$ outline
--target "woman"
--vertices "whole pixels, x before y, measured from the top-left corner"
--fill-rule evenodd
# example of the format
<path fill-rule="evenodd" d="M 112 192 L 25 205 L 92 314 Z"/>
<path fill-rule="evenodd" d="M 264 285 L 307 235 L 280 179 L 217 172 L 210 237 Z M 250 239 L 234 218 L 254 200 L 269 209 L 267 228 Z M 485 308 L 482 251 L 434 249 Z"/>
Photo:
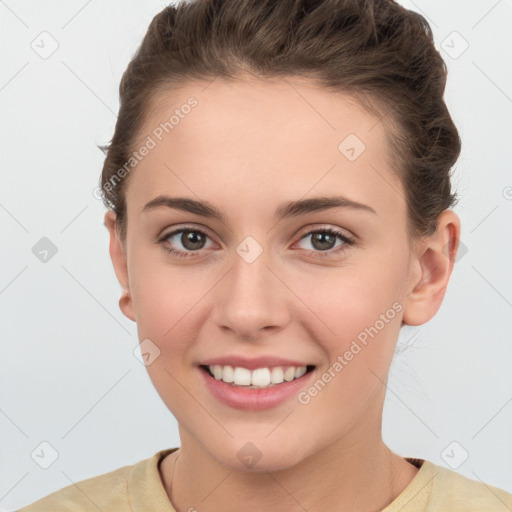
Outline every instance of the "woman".
<path fill-rule="evenodd" d="M 460 220 L 450 208 L 457 201 L 450 184 L 450 171 L 460 152 L 460 138 L 443 100 L 447 69 L 434 46 L 426 19 L 388 0 L 196 1 L 166 8 L 154 18 L 140 47 L 121 79 L 119 116 L 101 176 L 112 262 L 123 291 L 119 308 L 137 324 L 143 359 L 156 390 L 179 423 L 181 447 L 160 451 L 151 458 L 63 489 L 21 510 L 245 511 L 276 510 L 376 511 L 511 510 L 512 494 L 469 479 L 426 460 L 400 457 L 382 441 L 381 426 L 387 378 L 401 326 L 428 323 L 443 302 L 459 244 Z"/>

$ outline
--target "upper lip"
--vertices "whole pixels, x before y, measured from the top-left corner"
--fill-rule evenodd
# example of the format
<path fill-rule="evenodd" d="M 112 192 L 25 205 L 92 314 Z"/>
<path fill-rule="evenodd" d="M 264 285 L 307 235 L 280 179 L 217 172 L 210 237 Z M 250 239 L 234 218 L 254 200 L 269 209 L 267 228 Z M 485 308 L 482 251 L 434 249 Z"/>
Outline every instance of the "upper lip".
<path fill-rule="evenodd" d="M 229 365 L 235 367 L 243 367 L 252 370 L 260 368 L 279 366 L 291 366 L 295 367 L 308 366 L 309 364 L 304 362 L 273 356 L 262 356 L 254 358 L 250 358 L 239 355 L 233 355 L 229 356 L 222 356 L 208 359 L 198 364 L 207 366 L 216 365 L 224 366 Z"/>

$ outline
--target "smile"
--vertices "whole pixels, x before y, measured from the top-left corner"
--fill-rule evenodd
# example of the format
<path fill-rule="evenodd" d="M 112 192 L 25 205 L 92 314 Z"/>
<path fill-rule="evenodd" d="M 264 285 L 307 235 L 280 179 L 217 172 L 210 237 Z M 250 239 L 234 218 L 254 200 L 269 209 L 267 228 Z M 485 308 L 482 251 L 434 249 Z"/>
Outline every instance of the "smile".
<path fill-rule="evenodd" d="M 251 370 L 247 368 L 238 366 L 234 367 L 230 365 L 202 365 L 201 368 L 214 378 L 235 387 L 242 387 L 248 389 L 259 389 L 272 387 L 280 384 L 298 379 L 308 372 L 313 370 L 314 366 L 310 365 L 306 366 L 284 366 L 262 367 Z"/>
<path fill-rule="evenodd" d="M 297 397 L 298 393 L 310 384 L 316 378 L 317 368 L 313 365 L 261 367 L 255 363 L 252 370 L 242 366 L 226 365 L 203 365 L 197 367 L 207 390 L 216 400 L 231 408 L 242 410 L 259 411 L 276 407 Z M 232 380 L 232 382 L 226 382 L 222 379 Z M 274 377 L 276 382 L 271 382 Z"/>

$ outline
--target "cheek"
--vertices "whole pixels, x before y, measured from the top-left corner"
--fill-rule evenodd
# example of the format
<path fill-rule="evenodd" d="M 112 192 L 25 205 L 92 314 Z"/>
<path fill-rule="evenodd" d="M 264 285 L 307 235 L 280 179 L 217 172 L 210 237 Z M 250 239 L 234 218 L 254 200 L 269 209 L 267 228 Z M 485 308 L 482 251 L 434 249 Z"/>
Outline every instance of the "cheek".
<path fill-rule="evenodd" d="M 350 396 L 357 397 L 361 391 L 357 392 L 358 386 L 373 386 L 378 380 L 369 370 L 384 378 L 392 359 L 401 323 L 403 305 L 400 293 L 403 270 L 400 261 L 393 265 L 381 258 L 382 266 L 377 263 L 357 268 L 331 269 L 322 277 L 317 275 L 315 280 L 306 281 L 296 290 L 298 295 L 305 298 L 306 307 L 315 314 L 303 315 L 302 320 L 308 317 L 307 330 L 314 335 L 328 358 L 330 366 L 341 359 L 342 371 L 338 364 L 337 382 L 345 381 L 344 386 L 353 392 Z"/>
<path fill-rule="evenodd" d="M 153 336 L 162 340 L 170 336 L 176 331 L 183 330 L 182 323 L 194 306 L 204 295 L 207 282 L 199 276 L 194 276 L 194 271 L 184 267 L 174 266 L 166 263 L 166 256 L 161 250 L 153 250 L 134 252 L 129 265 L 130 279 L 130 286 L 137 323 L 140 334 L 150 338 Z"/>
<path fill-rule="evenodd" d="M 217 274 L 207 268 L 172 265 L 165 261 L 165 255 L 151 254 L 142 252 L 132 256 L 130 282 L 139 340 L 149 340 L 156 345 L 159 352 L 158 358 L 146 368 L 155 387 L 169 408 L 179 407 L 182 400 L 187 400 L 183 395 L 181 385 L 192 386 L 198 384 L 191 378 L 190 369 L 197 361 L 196 348 L 200 339 L 199 333 L 209 318 L 208 294 L 218 279 Z"/>
<path fill-rule="evenodd" d="M 402 299 L 401 293 L 403 276 L 402 265 L 398 263 L 392 266 L 387 264 L 383 267 L 376 264 L 366 266 L 347 268 L 331 269 L 323 275 L 317 273 L 309 279 L 300 278 L 294 286 L 294 292 L 303 299 L 305 306 L 315 313 L 319 324 L 324 324 L 325 332 L 335 339 L 346 339 L 356 336 L 359 332 L 379 319 L 380 315 L 386 313 L 396 302 L 401 303 Z M 394 318 L 397 307 L 389 313 Z"/>
<path fill-rule="evenodd" d="M 149 339 L 157 348 L 158 356 L 145 368 L 156 390 L 170 411 L 178 418 L 194 405 L 189 396 L 184 390 L 183 386 L 195 395 L 196 391 L 190 388 L 189 377 L 190 351 L 197 341 L 197 327 L 205 320 L 199 317 L 201 300 L 208 288 L 207 282 L 190 278 L 189 272 L 165 264 L 163 257 L 156 258 L 152 255 L 134 255 L 131 262 L 131 290 L 139 340 Z"/>
<path fill-rule="evenodd" d="M 368 272 L 358 278 L 340 279 L 339 284 L 332 280 L 329 295 L 320 287 L 309 288 L 308 305 L 319 317 L 308 326 L 308 331 L 317 333 L 317 339 L 328 359 L 326 365 L 318 370 L 317 379 L 325 383 L 315 384 L 316 389 L 305 390 L 307 397 L 319 396 L 312 401 L 311 407 L 315 409 L 315 415 L 320 418 L 327 409 L 337 424 L 348 426 L 350 422 L 361 415 L 371 402 L 378 401 L 385 388 L 382 384 L 386 379 L 393 356 L 400 327 L 403 307 L 395 294 L 390 274 L 384 279 L 376 280 L 377 275 Z M 324 408 L 326 404 L 336 404 L 336 408 Z"/>

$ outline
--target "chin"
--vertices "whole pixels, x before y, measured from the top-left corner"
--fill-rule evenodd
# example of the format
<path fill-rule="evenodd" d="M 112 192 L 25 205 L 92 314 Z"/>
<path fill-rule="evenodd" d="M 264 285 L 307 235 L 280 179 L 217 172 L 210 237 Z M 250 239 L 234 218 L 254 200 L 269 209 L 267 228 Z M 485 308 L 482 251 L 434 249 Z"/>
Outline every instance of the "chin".
<path fill-rule="evenodd" d="M 298 446 L 291 445 L 285 446 L 281 440 L 276 438 L 273 442 L 263 436 L 259 439 L 253 435 L 252 441 L 241 442 L 234 439 L 230 440 L 229 446 L 218 446 L 210 450 L 210 454 L 221 464 L 233 471 L 249 473 L 260 473 L 280 471 L 288 469 L 296 465 L 306 458 L 309 455 L 301 451 L 301 444 L 304 445 L 303 441 L 297 440 Z"/>

